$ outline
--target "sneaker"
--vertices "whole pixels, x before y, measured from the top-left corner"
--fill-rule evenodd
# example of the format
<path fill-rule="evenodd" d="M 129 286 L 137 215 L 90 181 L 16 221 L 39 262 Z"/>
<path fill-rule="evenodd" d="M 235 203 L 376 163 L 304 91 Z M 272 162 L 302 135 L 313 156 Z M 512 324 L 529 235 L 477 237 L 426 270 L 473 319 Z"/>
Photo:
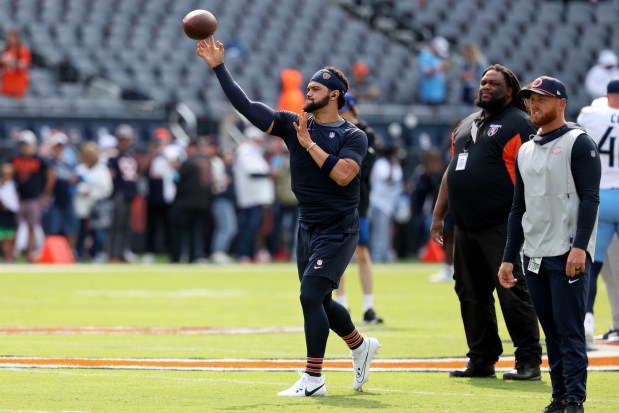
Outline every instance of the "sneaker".
<path fill-rule="evenodd" d="M 452 265 L 447 265 L 442 271 L 433 275 L 429 278 L 429 281 L 433 283 L 446 282 L 450 282 L 454 281 L 453 276 L 454 272 L 453 267 Z"/>
<path fill-rule="evenodd" d="M 363 318 L 363 322 L 369 324 L 381 324 L 385 321 L 380 317 L 378 317 L 372 308 L 371 308 L 366 311 L 365 312 Z"/>
<path fill-rule="evenodd" d="M 282 391 L 277 394 L 278 396 L 295 397 L 324 396 L 327 394 L 325 385 L 324 376 L 316 377 L 311 376 L 307 373 L 303 373 L 298 381 L 292 386 L 286 390 Z"/>
<path fill-rule="evenodd" d="M 212 253 L 211 258 L 212 262 L 216 264 L 226 264 L 231 262 L 232 260 L 231 259 L 225 252 L 221 251 L 217 251 Z"/>
<path fill-rule="evenodd" d="M 585 317 L 584 324 L 584 328 L 585 332 L 586 342 L 588 346 L 592 344 L 593 343 L 594 335 L 594 318 L 593 313 L 587 312 Z"/>
<path fill-rule="evenodd" d="M 515 368 L 508 372 L 504 373 L 503 380 L 513 380 L 530 381 L 534 381 L 541 380 L 541 373 L 539 365 L 533 365 L 525 363 L 516 362 Z"/>
<path fill-rule="evenodd" d="M 549 405 L 543 410 L 539 413 L 563 413 L 565 410 L 567 404 L 565 400 L 561 399 L 555 400 L 554 398 Z"/>
<path fill-rule="evenodd" d="M 578 402 L 572 401 L 568 401 L 564 411 L 566 413 L 584 413 L 584 408 L 583 404 Z"/>
<path fill-rule="evenodd" d="M 595 339 L 597 340 L 613 342 L 619 342 L 619 331 L 614 329 L 615 328 L 610 328 L 607 332 L 600 336 L 596 336 Z"/>
<path fill-rule="evenodd" d="M 377 353 L 378 349 L 382 347 L 376 338 L 373 338 L 364 336 L 364 342 L 360 347 L 350 352 L 352 359 L 353 367 L 355 374 L 355 378 L 353 382 L 353 390 L 362 391 L 362 386 L 369 380 L 370 368 L 370 364 L 375 354 Z"/>
<path fill-rule="evenodd" d="M 142 263 L 148 265 L 153 264 L 155 261 L 155 255 L 151 253 L 147 253 L 143 255 L 142 259 Z"/>
<path fill-rule="evenodd" d="M 494 364 L 485 365 L 481 364 L 475 364 L 470 360 L 466 365 L 464 369 L 460 370 L 455 370 L 449 373 L 451 378 L 496 378 L 496 374 Z"/>

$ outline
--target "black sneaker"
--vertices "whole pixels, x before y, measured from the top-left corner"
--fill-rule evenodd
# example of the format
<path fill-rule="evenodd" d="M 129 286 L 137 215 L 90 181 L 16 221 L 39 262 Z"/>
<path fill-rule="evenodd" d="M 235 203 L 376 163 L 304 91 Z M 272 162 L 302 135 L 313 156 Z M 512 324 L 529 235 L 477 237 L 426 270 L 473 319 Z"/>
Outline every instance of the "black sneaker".
<path fill-rule="evenodd" d="M 450 378 L 496 378 L 495 368 L 493 364 L 487 365 L 483 365 L 475 364 L 469 361 L 464 369 L 450 372 Z"/>
<path fill-rule="evenodd" d="M 565 410 L 567 404 L 565 400 L 561 399 L 557 400 L 553 399 L 549 405 L 543 410 L 539 413 L 563 413 Z"/>
<path fill-rule="evenodd" d="M 363 322 L 369 324 L 381 324 L 385 321 L 380 317 L 378 317 L 372 308 L 369 308 L 364 314 L 363 318 Z"/>
<path fill-rule="evenodd" d="M 595 337 L 595 340 L 607 341 L 611 341 L 614 342 L 619 341 L 619 331 L 614 329 L 615 328 L 612 328 L 602 335 L 598 336 Z"/>
<path fill-rule="evenodd" d="M 568 401 L 566 407 L 564 411 L 566 413 L 584 413 L 584 408 L 583 404 L 578 402 L 572 401 Z"/>
<path fill-rule="evenodd" d="M 508 372 L 504 373 L 503 380 L 523 380 L 532 381 L 541 380 L 541 373 L 539 365 L 533 365 L 525 363 L 516 362 L 515 368 Z"/>

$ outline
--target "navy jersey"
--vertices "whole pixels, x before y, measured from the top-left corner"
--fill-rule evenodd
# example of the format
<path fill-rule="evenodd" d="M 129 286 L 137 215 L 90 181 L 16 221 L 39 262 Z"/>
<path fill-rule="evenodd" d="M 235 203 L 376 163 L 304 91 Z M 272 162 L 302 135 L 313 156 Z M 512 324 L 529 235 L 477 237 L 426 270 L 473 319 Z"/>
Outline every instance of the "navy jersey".
<path fill-rule="evenodd" d="M 122 193 L 126 200 L 132 200 L 137 194 L 138 168 L 137 162 L 131 151 L 126 153 L 122 153 L 108 160 L 108 167 L 111 172 L 113 180 L 113 195 L 115 196 L 120 193 Z"/>
<path fill-rule="evenodd" d="M 360 178 L 358 174 L 346 187 L 340 186 L 323 172 L 305 149 L 299 144 L 293 123 L 298 121 L 298 115 L 294 113 L 285 111 L 278 111 L 276 116 L 271 134 L 281 137 L 285 141 L 290 153 L 292 189 L 299 203 L 300 221 L 309 224 L 331 224 L 347 214 L 356 213 L 359 204 L 360 194 Z M 351 123 L 344 120 L 331 124 L 320 124 L 310 115 L 307 127 L 312 140 L 324 151 L 340 158 L 346 158 L 354 160 L 360 166 L 367 152 L 368 142 L 365 133 Z"/>
<path fill-rule="evenodd" d="M 38 198 L 44 191 L 46 180 L 46 176 L 49 165 L 46 160 L 37 155 L 29 156 L 21 155 L 17 155 L 13 157 L 11 162 L 14 168 L 15 174 L 15 180 L 18 192 L 21 200 L 30 200 Z"/>

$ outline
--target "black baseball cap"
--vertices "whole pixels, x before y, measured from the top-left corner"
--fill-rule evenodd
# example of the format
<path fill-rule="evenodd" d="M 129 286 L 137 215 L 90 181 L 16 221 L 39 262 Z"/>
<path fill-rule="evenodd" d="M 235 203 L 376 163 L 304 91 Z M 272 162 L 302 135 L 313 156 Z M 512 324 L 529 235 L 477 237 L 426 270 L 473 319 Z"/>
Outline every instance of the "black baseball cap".
<path fill-rule="evenodd" d="M 561 99 L 566 99 L 568 98 L 565 86 L 561 81 L 555 78 L 547 76 L 542 76 L 537 78 L 531 83 L 529 87 L 523 89 L 518 92 L 518 96 L 525 99 L 528 99 L 532 93 L 555 97 Z"/>
<path fill-rule="evenodd" d="M 619 79 L 617 79 L 609 82 L 607 86 L 607 93 L 619 93 Z"/>

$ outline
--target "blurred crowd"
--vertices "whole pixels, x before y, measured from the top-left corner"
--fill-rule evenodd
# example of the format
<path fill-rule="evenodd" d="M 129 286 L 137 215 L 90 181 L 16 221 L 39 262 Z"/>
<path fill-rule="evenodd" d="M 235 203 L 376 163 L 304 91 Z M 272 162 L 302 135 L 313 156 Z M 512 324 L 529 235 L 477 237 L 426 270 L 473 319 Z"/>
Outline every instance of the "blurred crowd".
<path fill-rule="evenodd" d="M 79 141 L 61 130 L 51 130 L 43 137 L 29 130 L 21 130 L 15 134 L 12 150 L 2 155 L 0 186 L 0 233 L 3 260 L 12 262 L 21 257 L 36 263 L 46 236 L 59 235 L 65 237 L 77 260 L 84 262 L 207 262 L 219 263 L 287 261 L 294 258 L 296 228 L 298 217 L 297 201 L 290 187 L 290 161 L 284 142 L 251 126 L 242 127 L 244 139 L 230 150 L 221 150 L 217 136 L 203 136 L 182 145 L 167 128 L 154 129 L 149 143 L 139 142 L 132 126 L 121 124 L 111 134 L 103 134 L 94 140 Z M 401 257 L 415 256 L 428 238 L 429 219 L 446 157 L 431 146 L 413 163 L 401 144 L 377 142 L 378 159 L 371 173 L 372 189 L 370 215 L 375 226 L 372 237 L 373 259 L 378 262 L 389 262 Z"/>

